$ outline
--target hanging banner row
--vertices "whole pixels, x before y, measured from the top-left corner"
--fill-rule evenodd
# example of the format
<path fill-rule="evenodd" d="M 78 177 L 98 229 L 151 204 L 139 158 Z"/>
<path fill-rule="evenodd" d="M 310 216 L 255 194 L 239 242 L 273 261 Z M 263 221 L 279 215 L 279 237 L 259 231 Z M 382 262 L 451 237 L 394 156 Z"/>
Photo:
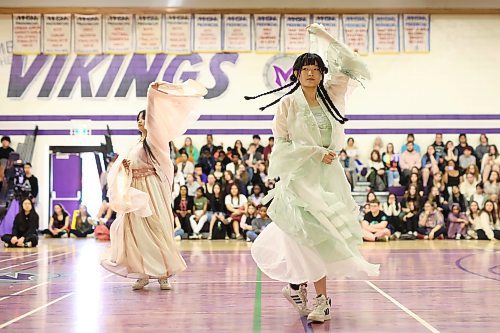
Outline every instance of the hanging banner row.
<path fill-rule="evenodd" d="M 76 14 L 13 14 L 13 37 L 15 54 L 67 54 L 73 52 L 79 54 L 98 54 L 159 53 L 188 54 L 194 52 L 249 52 L 254 51 L 260 53 L 302 53 L 308 50 L 308 34 L 305 28 L 312 23 L 321 23 L 335 37 L 343 41 L 359 54 L 378 53 L 417 52 L 430 52 L 430 18 L 429 14 L 347 15 L 323 15 L 237 14 L 231 15 L 209 14 L 177 14 L 173 15 L 151 14 L 82 15 Z"/>

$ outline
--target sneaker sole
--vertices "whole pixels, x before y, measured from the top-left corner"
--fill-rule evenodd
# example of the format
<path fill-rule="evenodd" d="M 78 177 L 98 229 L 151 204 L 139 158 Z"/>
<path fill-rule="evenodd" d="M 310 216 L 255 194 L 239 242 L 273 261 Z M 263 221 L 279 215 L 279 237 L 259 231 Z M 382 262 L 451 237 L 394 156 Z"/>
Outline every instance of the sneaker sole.
<path fill-rule="evenodd" d="M 304 310 L 300 309 L 291 296 L 283 290 L 282 291 L 283 296 L 284 296 L 292 305 L 299 313 L 302 317 L 308 316 L 311 312 L 311 310 Z"/>
<path fill-rule="evenodd" d="M 164 286 L 160 285 L 160 290 L 172 290 L 172 286 Z"/>
<path fill-rule="evenodd" d="M 150 283 L 148 283 L 142 286 L 134 286 L 133 284 L 132 289 L 135 290 L 141 290 L 146 286 Z"/>
<path fill-rule="evenodd" d="M 310 321 L 314 322 L 323 323 L 324 321 L 331 320 L 331 315 L 321 316 L 313 316 L 309 315 L 307 319 Z"/>

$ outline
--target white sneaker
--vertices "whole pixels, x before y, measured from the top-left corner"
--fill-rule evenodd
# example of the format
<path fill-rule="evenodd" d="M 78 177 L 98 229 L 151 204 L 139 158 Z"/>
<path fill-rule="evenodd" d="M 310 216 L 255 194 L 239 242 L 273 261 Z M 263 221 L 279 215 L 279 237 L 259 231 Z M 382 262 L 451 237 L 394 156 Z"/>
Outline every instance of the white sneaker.
<path fill-rule="evenodd" d="M 149 279 L 147 278 L 140 278 L 142 279 L 138 279 L 132 286 L 132 289 L 135 290 L 140 290 L 144 288 L 145 286 L 149 284 Z"/>
<path fill-rule="evenodd" d="M 414 233 L 412 231 L 408 231 L 407 233 L 408 235 L 412 235 Z"/>
<path fill-rule="evenodd" d="M 413 234 L 416 238 L 418 234 L 417 231 L 414 231 Z"/>
<path fill-rule="evenodd" d="M 461 238 L 461 234 L 457 233 L 455 238 L 456 240 L 460 240 Z"/>
<path fill-rule="evenodd" d="M 301 316 L 306 316 L 312 311 L 307 308 L 307 287 L 301 284 L 298 291 L 294 290 L 288 285 L 282 289 L 282 293 L 285 298 L 298 310 Z"/>
<path fill-rule="evenodd" d="M 398 231 L 397 230 L 394 234 L 398 240 L 400 238 L 402 233 Z"/>
<path fill-rule="evenodd" d="M 178 235 L 174 237 L 174 240 L 179 241 L 181 241 L 181 237 L 182 236 Z"/>
<path fill-rule="evenodd" d="M 314 299 L 314 306 L 312 312 L 309 314 L 307 319 L 310 321 L 323 323 L 324 321 L 329 320 L 331 319 L 331 315 L 330 311 L 331 305 L 331 299 L 324 296 L 325 295 L 320 295 Z"/>
<path fill-rule="evenodd" d="M 163 290 L 172 290 L 172 287 L 168 279 L 169 278 L 159 278 L 158 281 L 160 285 L 160 289 Z"/>

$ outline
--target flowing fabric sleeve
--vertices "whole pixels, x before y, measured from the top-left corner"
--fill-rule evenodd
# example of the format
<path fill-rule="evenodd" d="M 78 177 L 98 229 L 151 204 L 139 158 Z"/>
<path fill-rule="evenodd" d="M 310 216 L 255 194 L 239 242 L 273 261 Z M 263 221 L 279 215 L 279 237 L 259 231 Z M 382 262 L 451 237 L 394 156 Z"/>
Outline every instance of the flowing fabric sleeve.
<path fill-rule="evenodd" d="M 293 107 L 293 98 L 286 98 L 279 104 L 277 112 L 273 121 L 273 132 L 275 139 L 275 144 L 271 155 L 269 171 L 269 177 L 274 178 L 280 177 L 282 180 L 292 176 L 296 170 L 300 168 L 304 163 L 311 159 L 321 161 L 324 156 L 329 151 L 325 148 L 320 146 L 315 146 L 300 142 L 301 141 L 291 139 L 289 131 L 289 122 L 295 120 L 289 120 L 289 113 L 294 112 Z"/>

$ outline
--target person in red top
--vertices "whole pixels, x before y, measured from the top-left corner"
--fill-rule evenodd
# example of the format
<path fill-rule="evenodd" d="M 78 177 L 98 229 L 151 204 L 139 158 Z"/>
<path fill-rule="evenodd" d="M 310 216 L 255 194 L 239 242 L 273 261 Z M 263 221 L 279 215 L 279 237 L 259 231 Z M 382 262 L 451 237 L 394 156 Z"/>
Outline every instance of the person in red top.
<path fill-rule="evenodd" d="M 263 154 L 265 162 L 266 161 L 268 161 L 269 157 L 269 156 L 272 152 L 272 151 L 274 144 L 274 138 L 272 135 L 268 140 L 268 144 L 264 149 Z"/>

